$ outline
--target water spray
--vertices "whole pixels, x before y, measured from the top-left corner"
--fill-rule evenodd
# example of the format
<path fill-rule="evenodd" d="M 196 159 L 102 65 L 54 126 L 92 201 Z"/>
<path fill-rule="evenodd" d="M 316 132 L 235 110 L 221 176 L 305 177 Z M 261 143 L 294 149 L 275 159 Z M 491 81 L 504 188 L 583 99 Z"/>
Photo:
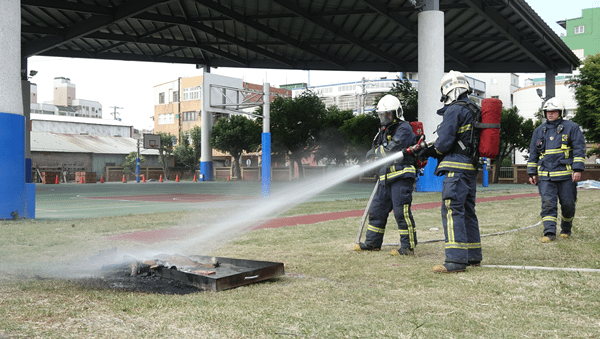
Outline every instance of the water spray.
<path fill-rule="evenodd" d="M 303 180 L 278 188 L 270 197 L 236 203 L 236 213 L 222 213 L 221 220 L 202 223 L 195 225 L 186 239 L 179 241 L 168 241 L 148 247 L 107 251 L 107 255 L 99 256 L 84 262 L 68 264 L 60 270 L 66 276 L 81 276 L 94 275 L 104 266 L 130 261 L 142 261 L 160 255 L 191 254 L 206 253 L 224 245 L 232 239 L 279 215 L 293 207 L 333 187 L 364 173 L 368 172 L 395 161 L 401 161 L 406 156 L 414 154 L 432 144 L 421 140 L 419 143 L 382 159 L 360 165 L 346 167 L 309 180 Z"/>

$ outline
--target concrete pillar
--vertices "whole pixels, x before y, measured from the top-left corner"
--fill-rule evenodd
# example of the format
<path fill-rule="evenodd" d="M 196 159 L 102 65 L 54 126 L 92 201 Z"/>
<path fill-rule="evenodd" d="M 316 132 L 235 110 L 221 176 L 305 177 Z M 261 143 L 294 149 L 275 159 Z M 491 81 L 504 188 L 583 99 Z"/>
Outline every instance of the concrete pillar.
<path fill-rule="evenodd" d="M 438 137 L 434 133 L 443 119 L 435 112 L 444 105 L 440 102 L 440 82 L 444 72 L 444 13 L 439 10 L 439 2 L 435 1 L 428 7 L 432 10 L 424 10 L 418 14 L 418 105 L 419 109 L 418 116 L 423 125 L 426 141 L 433 141 Z M 442 179 L 433 175 L 434 170 L 437 163 L 436 159 L 430 158 L 424 170 L 424 176 L 420 177 L 417 186 L 417 191 L 441 191 Z"/>
<path fill-rule="evenodd" d="M 210 145 L 210 140 L 212 133 L 212 123 L 213 115 L 210 111 L 210 95 L 211 95 L 208 80 L 207 82 L 205 76 L 202 87 L 202 100 L 201 123 L 201 150 L 200 173 L 201 171 L 203 181 L 214 181 L 213 171 L 214 172 L 213 166 L 212 149 Z M 205 66 L 204 73 L 210 73 L 210 68 Z"/>
<path fill-rule="evenodd" d="M 556 89 L 555 91 L 556 83 L 556 75 L 554 71 L 551 70 L 547 71 L 546 70 L 545 79 L 546 94 L 545 96 L 546 100 L 556 96 Z"/>
<path fill-rule="evenodd" d="M 442 120 L 442 117 L 437 115 L 436 111 L 444 105 L 440 101 L 441 94 L 440 89 L 440 81 L 444 74 L 444 13 L 440 11 L 423 11 L 418 14 L 418 94 L 419 120 L 423 122 L 426 139 L 430 141 L 436 138 L 434 134 L 437 127 Z"/>
<path fill-rule="evenodd" d="M 21 81 L 21 48 L 20 37 L 21 17 L 20 2 L 11 0 L 0 0 L 0 7 L 2 11 L 0 15 L 0 72 L 0 123 L 0 219 L 14 219 L 33 216 L 35 211 L 35 184 L 26 185 L 25 180 L 25 118 L 23 114 L 22 88 Z M 33 199 L 30 210 L 27 210 L 28 192 L 30 200 Z"/>

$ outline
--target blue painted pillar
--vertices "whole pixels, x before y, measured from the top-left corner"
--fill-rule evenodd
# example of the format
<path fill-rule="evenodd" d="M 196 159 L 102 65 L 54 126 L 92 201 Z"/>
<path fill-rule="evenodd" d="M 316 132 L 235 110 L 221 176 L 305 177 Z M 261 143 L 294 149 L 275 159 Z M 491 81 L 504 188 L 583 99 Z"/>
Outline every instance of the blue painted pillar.
<path fill-rule="evenodd" d="M 34 216 L 35 210 L 35 204 L 27 211 L 28 192 L 30 194 L 29 199 L 35 201 L 35 184 L 26 184 L 25 179 L 25 117 L 23 113 L 21 74 L 21 47 L 20 36 L 21 18 L 20 1 L 0 0 L 0 40 L 0 80 L 0 132 L 0 219 L 14 219 Z"/>
<path fill-rule="evenodd" d="M 212 181 L 214 180 L 213 175 L 213 163 L 214 162 L 210 161 L 205 162 L 201 161 L 200 164 L 200 169 L 202 177 L 202 181 Z"/>
<path fill-rule="evenodd" d="M 262 145 L 262 171 L 261 186 L 262 197 L 266 198 L 270 197 L 271 191 L 271 144 L 270 121 L 270 83 L 263 83 L 263 122 Z"/>
<path fill-rule="evenodd" d="M 487 158 L 483 158 L 483 169 L 482 186 L 484 187 L 488 187 L 489 185 L 489 175 L 487 166 L 488 166 Z"/>
<path fill-rule="evenodd" d="M 438 176 L 434 175 L 435 169 L 437 165 L 437 159 L 430 157 L 428 160 L 427 164 L 423 169 L 423 176 L 419 176 L 416 186 L 416 191 L 421 192 L 442 192 L 443 182 L 444 176 Z"/>
<path fill-rule="evenodd" d="M 140 157 L 136 158 L 136 182 L 139 183 L 140 181 Z"/>
<path fill-rule="evenodd" d="M 262 167 L 261 190 L 263 198 L 269 198 L 271 191 L 271 133 L 262 133 Z"/>

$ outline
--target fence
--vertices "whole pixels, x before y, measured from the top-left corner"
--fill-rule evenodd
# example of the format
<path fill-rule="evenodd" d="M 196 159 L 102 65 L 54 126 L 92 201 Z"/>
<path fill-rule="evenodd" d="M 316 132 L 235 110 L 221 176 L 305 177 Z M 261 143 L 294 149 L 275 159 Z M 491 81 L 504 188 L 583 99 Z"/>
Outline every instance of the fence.
<path fill-rule="evenodd" d="M 514 177 L 514 167 L 510 166 L 512 167 L 500 167 L 499 179 L 513 179 Z"/>

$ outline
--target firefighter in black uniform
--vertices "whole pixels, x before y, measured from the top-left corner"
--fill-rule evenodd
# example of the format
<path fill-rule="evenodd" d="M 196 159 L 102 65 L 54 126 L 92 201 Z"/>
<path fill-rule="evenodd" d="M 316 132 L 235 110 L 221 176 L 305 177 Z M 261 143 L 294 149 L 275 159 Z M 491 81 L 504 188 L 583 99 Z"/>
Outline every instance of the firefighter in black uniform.
<path fill-rule="evenodd" d="M 479 109 L 468 97 L 471 90 L 466 78 L 461 72 L 451 71 L 441 79 L 442 102 L 445 106 L 436 112 L 444 118 L 436 130 L 438 137 L 433 146 L 426 149 L 420 157 L 431 156 L 437 158 L 439 162 L 435 171 L 435 175 L 445 175 L 443 182 L 441 214 L 444 228 L 445 240 L 445 264 L 437 265 L 432 269 L 436 273 L 465 272 L 467 265 L 479 266 L 482 259 L 482 253 L 478 220 L 475 212 L 476 194 L 476 183 L 478 172 L 477 163 L 478 157 L 473 157 L 472 133 L 474 117 L 469 105 L 474 109 Z"/>
<path fill-rule="evenodd" d="M 538 184 L 538 189 L 541 196 L 542 204 L 541 215 L 544 228 L 542 242 L 547 243 L 556 240 L 557 216 L 557 196 L 560 201 L 561 209 L 561 229 L 560 236 L 564 238 L 570 238 L 572 230 L 572 222 L 575 212 L 577 193 L 577 181 L 581 181 L 581 173 L 584 169 L 584 160 L 586 147 L 584 137 L 578 124 L 564 119 L 565 110 L 563 102 L 557 98 L 551 98 L 544 104 L 543 111 L 547 120 L 534 131 L 531 142 L 527 169 L 530 184 Z"/>
<path fill-rule="evenodd" d="M 414 249 L 417 244 L 415 225 L 411 209 L 413 189 L 417 172 L 415 166 L 416 158 L 412 155 L 407 155 L 400 161 L 396 161 L 381 168 L 379 174 L 378 188 L 369 209 L 369 223 L 367 229 L 365 242 L 356 244 L 355 250 L 360 251 L 380 250 L 383 240 L 386 225 L 389 214 L 393 210 L 399 231 L 401 248 L 392 250 L 391 255 L 409 255 L 414 254 Z M 409 122 L 404 121 L 402 108 L 398 98 L 388 94 L 381 99 L 377 106 L 377 112 L 381 122 L 381 128 L 374 140 L 374 153 L 376 158 L 384 158 L 416 144 L 417 139 Z"/>

